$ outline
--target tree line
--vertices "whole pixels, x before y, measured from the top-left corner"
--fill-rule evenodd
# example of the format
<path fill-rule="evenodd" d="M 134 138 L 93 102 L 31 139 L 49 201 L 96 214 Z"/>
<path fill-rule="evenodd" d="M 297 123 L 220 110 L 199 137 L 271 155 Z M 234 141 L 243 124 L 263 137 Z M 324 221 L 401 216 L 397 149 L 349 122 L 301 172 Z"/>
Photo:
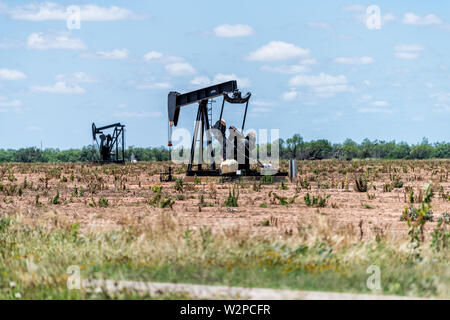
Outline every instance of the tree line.
<path fill-rule="evenodd" d="M 367 158 L 386 159 L 419 159 L 442 158 L 450 158 L 450 143 L 445 142 L 429 143 L 425 137 L 420 143 L 410 145 L 405 142 L 374 140 L 365 139 L 360 144 L 348 138 L 342 143 L 334 144 L 325 139 L 306 141 L 298 134 L 285 140 L 279 138 L 279 152 L 282 159 L 314 160 L 319 159 L 339 159 L 350 160 L 356 158 L 363 159 Z M 88 162 L 98 158 L 98 150 L 92 145 L 77 149 L 62 150 L 51 148 L 42 150 L 35 147 L 16 149 L 0 149 L 0 162 Z M 145 148 L 130 146 L 125 151 L 125 157 L 128 161 L 133 153 L 137 161 L 170 161 L 170 150 L 165 147 L 149 147 Z M 267 148 L 269 154 L 272 146 L 268 143 Z"/>
<path fill-rule="evenodd" d="M 285 140 L 279 138 L 280 157 L 284 159 L 326 159 L 333 158 L 349 160 L 356 158 L 363 159 L 369 158 L 384 159 L 419 159 L 442 158 L 450 158 L 450 143 L 444 142 L 429 143 L 428 139 L 424 138 L 421 143 L 409 145 L 405 142 L 374 140 L 364 139 L 360 144 L 350 139 L 346 139 L 343 143 L 333 144 L 327 140 L 322 139 L 306 142 L 299 134 L 295 134 L 294 136 Z"/>
<path fill-rule="evenodd" d="M 17 150 L 11 149 L 0 149 L 0 162 L 24 162 L 28 163 L 35 162 L 47 162 L 51 163 L 56 162 L 89 162 L 99 158 L 99 151 L 93 146 L 86 146 L 80 149 L 75 149 L 61 150 L 52 148 L 48 148 L 43 150 L 35 147 L 22 148 Z M 170 154 L 169 150 L 163 147 L 155 148 L 157 147 L 141 148 L 130 146 L 125 151 L 125 158 L 129 160 L 133 153 L 138 161 L 166 161 L 170 160 Z"/>

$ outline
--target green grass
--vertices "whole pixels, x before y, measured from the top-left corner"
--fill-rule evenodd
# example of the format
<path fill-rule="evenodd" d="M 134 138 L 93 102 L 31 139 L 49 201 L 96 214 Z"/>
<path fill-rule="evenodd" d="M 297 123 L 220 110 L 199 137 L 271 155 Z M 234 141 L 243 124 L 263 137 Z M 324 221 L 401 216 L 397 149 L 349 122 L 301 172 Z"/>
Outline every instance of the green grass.
<path fill-rule="evenodd" d="M 68 223 L 56 217 L 50 221 L 42 219 L 39 224 L 23 216 L 2 217 L 0 221 L 0 299 L 15 299 L 19 293 L 22 299 L 69 299 L 156 298 L 169 299 L 190 297 L 165 295 L 158 297 L 142 296 L 135 292 L 123 292 L 112 295 L 106 292 L 97 293 L 77 290 L 68 290 L 66 270 L 70 265 L 80 265 L 82 278 L 172 282 L 217 285 L 363 293 L 370 293 L 366 286 L 368 265 L 378 265 L 381 270 L 382 294 L 389 294 L 449 298 L 450 274 L 448 251 L 433 252 L 424 244 L 419 256 L 410 252 L 405 246 L 387 241 L 360 242 L 348 237 L 348 232 L 340 234 L 321 226 L 321 234 L 314 233 L 314 223 L 303 229 L 302 236 L 256 236 L 244 232 L 212 233 L 209 229 L 189 230 L 182 228 L 170 214 L 161 210 L 158 224 L 148 221 L 130 225 L 118 231 L 89 233 L 83 231 L 82 225 Z"/>

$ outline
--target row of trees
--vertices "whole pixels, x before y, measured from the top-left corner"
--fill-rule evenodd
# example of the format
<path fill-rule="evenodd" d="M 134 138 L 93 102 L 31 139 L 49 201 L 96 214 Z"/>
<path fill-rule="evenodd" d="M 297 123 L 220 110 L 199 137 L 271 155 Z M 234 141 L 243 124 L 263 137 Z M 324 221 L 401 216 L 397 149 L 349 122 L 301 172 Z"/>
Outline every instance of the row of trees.
<path fill-rule="evenodd" d="M 50 149 L 41 150 L 35 147 L 24 148 L 16 150 L 10 149 L 6 150 L 0 149 L 0 162 L 88 162 L 99 158 L 98 151 L 91 146 L 87 146 L 80 149 L 70 149 L 66 150 Z M 169 150 L 163 147 L 157 148 L 137 148 L 132 146 L 125 150 L 125 158 L 129 160 L 133 153 L 138 161 L 166 161 L 170 160 L 170 155 Z"/>
<path fill-rule="evenodd" d="M 385 141 L 365 139 L 359 144 L 350 139 L 341 144 L 333 144 L 324 139 L 315 140 L 308 142 L 304 141 L 300 135 L 296 134 L 294 136 L 285 140 L 279 139 L 280 153 L 282 158 L 287 159 L 293 158 L 300 159 L 319 159 L 336 158 L 349 160 L 355 158 L 369 158 L 392 159 L 418 159 L 441 158 L 450 158 L 450 143 L 440 142 L 431 144 L 425 137 L 421 143 L 410 145 L 405 142 L 396 143 L 395 141 Z"/>
<path fill-rule="evenodd" d="M 294 136 L 285 140 L 281 139 L 279 141 L 280 158 L 285 159 L 323 159 L 336 158 L 349 160 L 355 158 L 405 159 L 450 158 L 450 143 L 443 142 L 430 144 L 425 137 L 420 144 L 410 145 L 404 142 L 396 143 L 394 140 L 389 142 L 376 140 L 372 141 L 365 139 L 359 144 L 350 139 L 341 144 L 333 144 L 327 140 L 322 139 L 306 142 L 299 134 L 295 134 Z M 15 150 L 11 149 L 6 150 L 0 149 L 0 162 L 87 162 L 98 158 L 97 150 L 91 146 L 87 146 L 80 149 L 71 149 L 67 150 L 51 149 L 40 150 L 40 149 L 33 147 Z M 131 146 L 125 152 L 126 159 L 129 159 L 133 153 L 137 161 L 166 161 L 170 160 L 170 152 L 166 147 L 152 148 L 139 148 Z M 272 145 L 267 145 L 269 153 Z"/>

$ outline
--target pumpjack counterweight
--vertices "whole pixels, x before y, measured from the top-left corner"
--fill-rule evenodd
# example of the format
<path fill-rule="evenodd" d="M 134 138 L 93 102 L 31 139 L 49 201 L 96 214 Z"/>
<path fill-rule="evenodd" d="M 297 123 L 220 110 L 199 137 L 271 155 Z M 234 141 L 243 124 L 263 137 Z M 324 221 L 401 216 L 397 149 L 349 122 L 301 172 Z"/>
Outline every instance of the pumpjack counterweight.
<path fill-rule="evenodd" d="M 97 128 L 95 124 L 96 123 L 92 123 L 92 137 L 96 144 L 99 151 L 100 159 L 97 161 L 103 164 L 108 163 L 125 163 L 125 125 L 118 123 L 113 124 Z M 107 130 L 111 131 L 109 133 L 103 132 Z M 100 142 L 96 139 L 98 135 Z"/>

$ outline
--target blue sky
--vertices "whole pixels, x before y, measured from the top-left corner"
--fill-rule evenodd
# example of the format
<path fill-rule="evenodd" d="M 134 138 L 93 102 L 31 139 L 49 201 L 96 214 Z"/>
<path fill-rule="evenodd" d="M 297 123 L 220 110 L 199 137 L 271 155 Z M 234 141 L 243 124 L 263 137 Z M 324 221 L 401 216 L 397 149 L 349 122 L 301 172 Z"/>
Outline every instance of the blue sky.
<path fill-rule="evenodd" d="M 66 8 L 75 3 L 68 1 L 50 2 L 0 1 L 0 131 L 2 138 L 1 148 L 36 146 L 67 148 L 77 148 L 91 143 L 90 126 L 92 122 L 102 125 L 119 121 L 127 125 L 127 145 L 142 146 L 167 145 L 167 95 L 169 91 L 184 92 L 234 78 L 243 92 L 252 91 L 252 96 L 246 127 L 257 129 L 279 128 L 282 139 L 299 132 L 306 140 L 324 138 L 341 143 L 347 137 L 359 142 L 364 138 L 403 141 L 415 143 L 426 137 L 431 141 L 450 140 L 447 129 L 450 118 L 449 52 L 450 20 L 450 2 L 446 1 L 279 1 L 232 1 L 222 2 L 200 1 L 78 1 L 81 11 L 80 29 L 68 29 Z M 374 3 L 380 7 L 380 29 L 368 29 L 366 8 Z M 179 126 L 192 130 L 196 108 L 192 105 L 182 109 Z M 243 110 L 229 105 L 225 117 L 229 124 L 240 124 Z M 214 117 L 218 116 L 219 101 L 215 104 Z"/>

